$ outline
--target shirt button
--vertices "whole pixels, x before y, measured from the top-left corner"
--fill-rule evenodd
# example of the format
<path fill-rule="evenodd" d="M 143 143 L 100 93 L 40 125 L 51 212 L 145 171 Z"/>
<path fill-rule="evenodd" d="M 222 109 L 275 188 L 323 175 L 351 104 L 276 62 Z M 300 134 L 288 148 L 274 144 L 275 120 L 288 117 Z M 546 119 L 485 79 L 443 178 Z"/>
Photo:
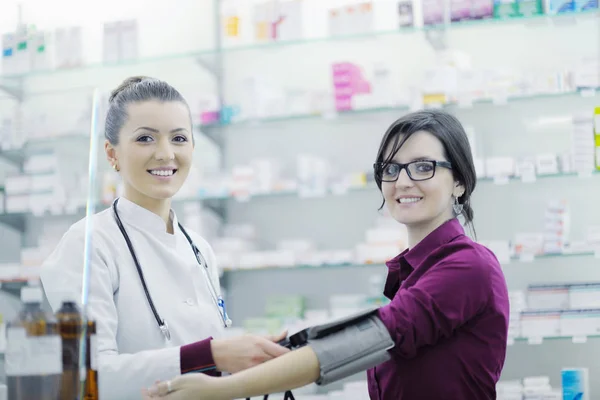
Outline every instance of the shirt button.
<path fill-rule="evenodd" d="M 185 301 L 189 306 L 193 306 L 194 304 L 194 302 L 192 298 L 189 298 Z"/>

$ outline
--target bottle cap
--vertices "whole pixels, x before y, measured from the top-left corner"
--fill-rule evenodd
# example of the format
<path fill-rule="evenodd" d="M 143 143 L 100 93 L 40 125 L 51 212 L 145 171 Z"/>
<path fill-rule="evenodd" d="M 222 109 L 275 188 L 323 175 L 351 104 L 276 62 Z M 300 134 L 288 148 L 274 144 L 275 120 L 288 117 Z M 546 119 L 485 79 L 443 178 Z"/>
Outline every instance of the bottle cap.
<path fill-rule="evenodd" d="M 60 301 L 60 305 L 66 304 L 67 303 L 71 303 L 75 305 L 76 307 L 80 307 L 80 302 L 78 299 L 78 294 L 72 291 L 64 291 L 59 293 L 58 294 L 58 298 Z"/>
<path fill-rule="evenodd" d="M 78 304 L 78 294 L 72 291 L 63 291 L 58 294 L 59 295 L 59 299 L 61 303 L 72 302 Z"/>
<path fill-rule="evenodd" d="M 43 295 L 42 291 L 40 287 L 30 286 L 26 286 L 21 289 L 21 303 L 37 303 L 41 304 L 43 300 Z"/>

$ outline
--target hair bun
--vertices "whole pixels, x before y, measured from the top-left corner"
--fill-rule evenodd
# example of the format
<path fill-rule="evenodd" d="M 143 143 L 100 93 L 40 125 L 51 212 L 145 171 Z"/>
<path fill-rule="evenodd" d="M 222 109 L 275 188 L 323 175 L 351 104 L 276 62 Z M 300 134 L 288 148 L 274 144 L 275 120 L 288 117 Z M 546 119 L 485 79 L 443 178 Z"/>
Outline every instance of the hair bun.
<path fill-rule="evenodd" d="M 109 99 L 109 103 L 112 103 L 119 94 L 125 90 L 151 78 L 144 76 L 133 76 L 128 78 L 127 78 L 115 89 L 111 93 Z"/>

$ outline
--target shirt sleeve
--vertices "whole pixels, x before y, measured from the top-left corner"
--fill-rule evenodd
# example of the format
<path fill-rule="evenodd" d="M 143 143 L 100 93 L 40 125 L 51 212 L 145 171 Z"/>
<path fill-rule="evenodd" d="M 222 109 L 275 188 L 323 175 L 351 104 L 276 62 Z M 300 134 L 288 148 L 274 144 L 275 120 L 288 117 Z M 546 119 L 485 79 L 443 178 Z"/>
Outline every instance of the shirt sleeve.
<path fill-rule="evenodd" d="M 181 374 L 181 347 L 172 347 L 143 351 L 132 354 L 120 353 L 117 341 L 118 321 L 118 314 L 113 295 L 118 285 L 118 273 L 113 261 L 108 255 L 111 251 L 105 243 L 110 243 L 102 231 L 95 231 L 94 236 L 94 244 L 91 250 L 90 283 L 88 302 L 89 317 L 96 321 L 97 361 L 99 380 L 99 393 L 102 398 L 114 400 L 139 398 L 141 389 L 152 385 L 158 380 L 167 380 Z M 82 228 L 71 228 L 63 237 L 54 251 L 41 267 L 41 280 L 47 299 L 54 313 L 61 307 L 62 294 L 68 290 L 79 299 L 81 294 L 84 253 L 84 232 Z"/>
<path fill-rule="evenodd" d="M 220 372 L 216 370 L 216 365 L 213 358 L 211 347 L 211 342 L 214 338 L 210 337 L 204 340 L 183 346 L 180 349 L 180 368 L 182 374 L 197 372 L 204 373 L 211 376 L 221 376 Z"/>
<path fill-rule="evenodd" d="M 482 311 L 488 303 L 491 295 L 490 271 L 487 265 L 473 265 L 467 260 L 453 260 L 442 261 L 433 267 L 422 276 L 413 287 L 405 289 L 400 289 L 389 304 L 379 309 L 379 316 L 389 331 L 395 343 L 395 348 L 391 351 L 402 358 L 411 358 L 416 356 L 418 349 L 424 346 L 433 345 L 441 339 L 451 336 L 455 330 Z"/>

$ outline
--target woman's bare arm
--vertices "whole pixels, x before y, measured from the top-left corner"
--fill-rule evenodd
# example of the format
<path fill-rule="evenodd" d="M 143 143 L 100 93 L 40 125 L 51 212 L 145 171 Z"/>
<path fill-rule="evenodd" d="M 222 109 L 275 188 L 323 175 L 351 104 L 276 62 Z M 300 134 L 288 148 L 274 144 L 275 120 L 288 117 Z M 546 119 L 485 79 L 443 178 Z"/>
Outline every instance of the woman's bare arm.
<path fill-rule="evenodd" d="M 277 393 L 305 386 L 318 380 L 320 373 L 320 365 L 316 355 L 309 345 L 298 350 L 289 353 L 257 366 L 220 379 L 216 379 L 221 386 L 221 390 L 229 391 L 228 396 L 233 399 L 250 397 L 273 393 Z"/>
<path fill-rule="evenodd" d="M 195 400 L 199 399 L 228 400 L 258 396 L 290 390 L 304 386 L 317 381 L 320 375 L 320 366 L 317 356 L 309 345 L 254 367 L 228 376 L 219 378 L 207 376 L 203 374 L 191 374 L 178 377 L 170 382 L 171 392 L 167 391 L 170 383 L 166 382 L 159 383 L 144 393 L 146 399 L 160 398 L 170 400 Z"/>

